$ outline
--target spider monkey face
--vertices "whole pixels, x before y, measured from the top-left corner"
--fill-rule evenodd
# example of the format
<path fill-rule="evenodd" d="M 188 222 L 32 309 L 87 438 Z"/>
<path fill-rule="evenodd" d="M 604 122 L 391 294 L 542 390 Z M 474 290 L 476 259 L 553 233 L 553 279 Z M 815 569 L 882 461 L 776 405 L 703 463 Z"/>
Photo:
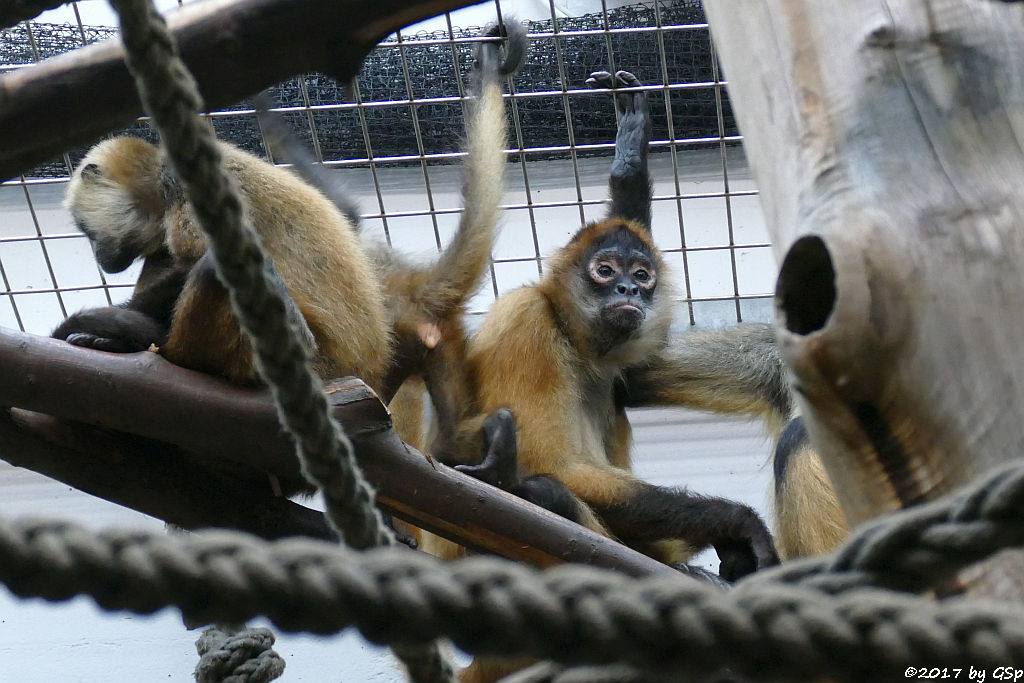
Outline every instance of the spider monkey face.
<path fill-rule="evenodd" d="M 615 336 L 623 339 L 641 327 L 651 306 L 657 280 L 656 268 L 648 246 L 625 227 L 621 226 L 596 239 L 591 248 L 590 254 L 584 265 L 584 276 L 600 306 L 599 318 L 602 326 Z"/>

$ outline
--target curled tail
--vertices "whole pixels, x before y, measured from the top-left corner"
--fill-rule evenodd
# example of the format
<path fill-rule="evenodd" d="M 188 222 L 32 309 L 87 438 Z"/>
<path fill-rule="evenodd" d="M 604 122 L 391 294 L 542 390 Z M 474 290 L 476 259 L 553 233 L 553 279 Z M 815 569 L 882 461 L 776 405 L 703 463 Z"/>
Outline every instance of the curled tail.
<path fill-rule="evenodd" d="M 429 283 L 424 292 L 429 299 L 424 304 L 430 316 L 437 320 L 445 319 L 464 305 L 480 284 L 488 267 L 499 218 L 499 206 L 503 195 L 508 129 L 502 98 L 502 81 L 508 75 L 516 73 L 524 62 L 528 44 L 525 28 L 518 22 L 509 19 L 504 25 L 505 42 L 479 42 L 476 52 L 472 88 L 475 97 L 467 105 L 466 131 L 467 153 L 463 169 L 462 197 L 464 208 L 455 236 L 431 268 Z M 500 35 L 498 26 L 488 29 L 487 36 Z"/>

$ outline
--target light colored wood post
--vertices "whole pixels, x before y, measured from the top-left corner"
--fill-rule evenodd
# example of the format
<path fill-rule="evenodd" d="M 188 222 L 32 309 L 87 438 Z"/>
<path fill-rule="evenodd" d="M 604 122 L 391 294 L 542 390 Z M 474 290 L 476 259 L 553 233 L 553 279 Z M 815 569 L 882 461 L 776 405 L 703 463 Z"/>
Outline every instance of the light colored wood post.
<path fill-rule="evenodd" d="M 706 9 L 781 268 L 776 300 L 778 336 L 812 435 L 851 523 L 939 495 L 991 467 L 1024 454 L 1024 40 L 1024 6 L 983 0 L 765 0 L 757 2 L 706 0 Z"/>

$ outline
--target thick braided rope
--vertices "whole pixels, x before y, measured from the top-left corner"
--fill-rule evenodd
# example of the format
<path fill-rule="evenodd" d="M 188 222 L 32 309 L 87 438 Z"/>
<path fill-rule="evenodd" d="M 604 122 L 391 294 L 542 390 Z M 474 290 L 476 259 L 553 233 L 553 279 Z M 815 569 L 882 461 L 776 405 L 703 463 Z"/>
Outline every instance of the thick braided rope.
<path fill-rule="evenodd" d="M 177 55 L 176 46 L 161 15 L 154 10 L 151 0 L 111 0 L 121 19 L 121 29 L 128 65 L 135 77 L 142 101 L 154 120 L 172 166 L 185 187 L 199 224 L 208 235 L 218 274 L 230 292 L 233 311 L 252 343 L 259 370 L 274 395 L 281 423 L 295 438 L 304 475 L 323 491 L 328 519 L 348 544 L 361 548 L 393 544 L 395 540 L 374 504 L 374 492 L 362 476 L 354 457 L 351 444 L 330 413 L 321 381 L 310 369 L 308 355 L 287 318 L 285 299 L 287 295 L 248 220 L 239 192 L 222 168 L 221 157 L 211 128 L 199 119 L 201 101 L 193 78 Z M 454 680 L 454 668 L 433 643 L 396 651 L 413 680 L 423 683 L 446 683 Z"/>
<path fill-rule="evenodd" d="M 822 675 L 838 681 L 898 680 L 906 666 L 1024 666 L 1024 611 L 980 600 L 932 601 L 887 590 L 863 588 L 832 595 L 804 587 L 770 584 L 725 593 L 682 576 L 658 576 L 640 580 L 587 567 L 565 566 L 543 572 L 495 558 L 477 557 L 450 563 L 395 547 L 359 552 L 302 538 L 268 543 L 230 532 L 197 532 L 184 537 L 111 531 L 96 535 L 72 524 L 0 522 L 0 579 L 17 595 L 64 599 L 80 594 L 90 595 L 103 607 L 148 613 L 167 605 L 178 606 L 189 620 L 239 622 L 264 614 L 282 629 L 330 633 L 355 625 L 371 640 L 411 647 L 446 635 L 467 652 L 489 655 L 531 656 L 571 664 L 616 664 L 701 677 L 724 666 L 759 680 L 805 680 Z"/>
<path fill-rule="evenodd" d="M 305 475 L 323 489 L 330 519 L 350 545 L 362 548 L 393 542 L 393 537 L 373 503 L 374 494 L 357 467 L 350 443 L 330 414 L 320 380 L 309 368 L 308 355 L 287 321 L 284 289 L 249 224 L 244 205 L 233 182 L 221 169 L 221 157 L 212 129 L 198 117 L 201 101 L 192 76 L 177 56 L 175 44 L 161 16 L 144 0 L 111 0 L 120 15 L 128 65 L 136 78 L 141 99 L 159 130 L 169 160 L 186 189 L 201 228 L 208 234 L 219 277 L 230 290 L 233 308 L 241 326 L 251 338 L 261 374 L 274 393 L 282 424 L 295 437 Z"/>
<path fill-rule="evenodd" d="M 195 643 L 200 659 L 195 671 L 196 683 L 265 683 L 279 678 L 284 672 L 285 662 L 272 648 L 275 638 L 272 632 L 265 628 L 249 628 L 238 631 L 225 632 L 215 627 L 208 627 Z"/>
<path fill-rule="evenodd" d="M 972 485 L 945 498 L 871 521 L 856 530 L 837 552 L 829 556 L 787 563 L 777 568 L 752 575 L 739 584 L 737 590 L 746 590 L 767 584 L 791 583 L 834 593 L 866 585 L 916 592 L 926 590 L 968 566 L 976 563 L 1003 548 L 1024 546 L 1024 524 L 1020 523 L 1024 506 L 1024 467 L 1016 464 L 991 472 Z"/>

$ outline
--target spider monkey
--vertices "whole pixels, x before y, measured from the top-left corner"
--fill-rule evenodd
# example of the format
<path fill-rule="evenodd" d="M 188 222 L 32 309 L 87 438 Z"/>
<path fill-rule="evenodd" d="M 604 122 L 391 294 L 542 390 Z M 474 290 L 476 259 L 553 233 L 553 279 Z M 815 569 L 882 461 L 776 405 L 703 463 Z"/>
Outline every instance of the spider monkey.
<path fill-rule="evenodd" d="M 503 57 L 497 42 L 480 43 L 476 55 L 474 86 L 477 96 L 469 105 L 463 199 L 466 206 L 453 241 L 434 264 L 418 266 L 362 243 L 351 202 L 335 202 L 288 170 L 277 167 L 225 143 L 219 143 L 227 169 L 243 192 L 251 221 L 270 254 L 291 301 L 289 315 L 313 353 L 315 371 L 326 378 L 358 374 L 388 400 L 398 392 L 415 362 L 403 352 L 412 333 L 428 345 L 435 320 L 459 315 L 487 269 L 502 190 L 507 126 L 501 96 L 501 78 L 517 70 L 524 61 L 527 43 L 524 27 L 509 21 Z M 247 339 L 240 332 L 186 198 L 159 149 L 137 138 L 124 137 L 103 141 L 90 150 L 72 176 L 65 202 L 77 225 L 89 239 L 100 266 L 107 272 L 121 272 L 137 258 L 143 258 L 142 274 L 130 300 L 122 305 L 85 310 L 68 317 L 51 335 L 81 346 L 117 352 L 142 351 L 154 345 L 173 363 L 221 376 L 239 385 L 259 382 Z M 396 429 L 401 421 L 418 427 L 422 408 L 412 400 L 406 416 L 395 414 Z"/>
<path fill-rule="evenodd" d="M 773 457 L 774 514 L 778 549 L 784 559 L 829 553 L 843 541 L 848 533 L 847 523 L 820 458 L 811 445 L 802 419 L 797 412 L 784 363 L 779 355 L 772 326 L 750 322 L 725 331 L 691 332 L 680 336 L 647 363 L 627 370 L 620 388 L 622 402 L 628 407 L 679 405 L 720 413 L 741 414 L 761 419 L 775 442 Z"/>
<path fill-rule="evenodd" d="M 631 430 L 617 387 L 625 370 L 645 363 L 666 347 L 673 303 L 665 265 L 650 236 L 651 183 L 646 165 L 650 126 L 644 92 L 615 93 L 618 130 L 610 180 L 611 202 L 606 220 L 586 225 L 549 260 L 548 272 L 538 284 L 509 292 L 498 299 L 475 335 L 465 340 L 443 336 L 442 348 L 452 343 L 464 360 L 462 376 L 427 374 L 427 383 L 442 423 L 433 451 L 440 460 L 458 465 L 462 471 L 505 488 L 665 561 L 679 561 L 703 547 L 714 546 L 720 557 L 722 577 L 730 581 L 778 561 L 769 531 L 753 509 L 731 501 L 653 485 L 635 478 L 629 471 Z M 587 83 L 592 86 L 621 88 L 640 85 L 635 75 L 621 71 L 614 75 L 597 71 Z"/>

